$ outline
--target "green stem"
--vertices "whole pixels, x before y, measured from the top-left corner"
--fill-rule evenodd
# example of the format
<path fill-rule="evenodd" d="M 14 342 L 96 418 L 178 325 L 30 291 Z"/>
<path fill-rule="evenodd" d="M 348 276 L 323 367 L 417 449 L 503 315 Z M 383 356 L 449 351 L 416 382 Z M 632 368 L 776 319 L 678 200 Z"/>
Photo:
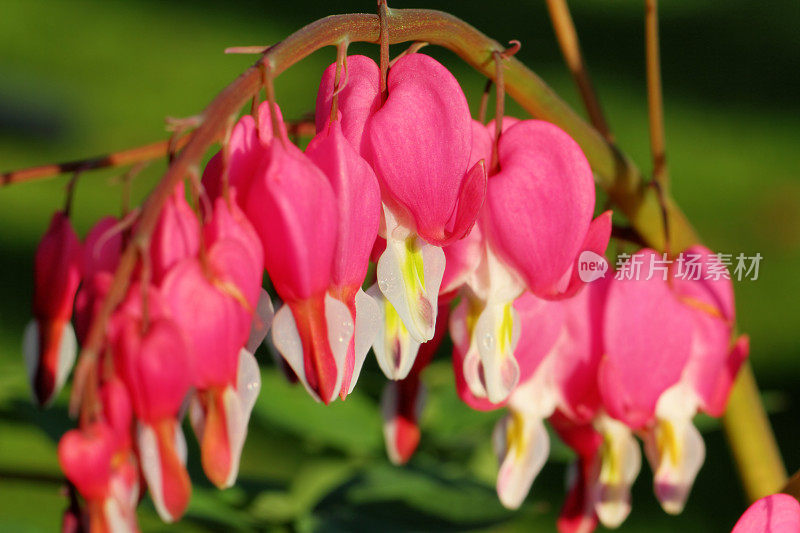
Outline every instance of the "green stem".
<path fill-rule="evenodd" d="M 787 474 L 764 408 L 761 402 L 755 378 L 750 363 L 745 363 L 737 376 L 736 384 L 730 396 L 726 412 L 723 419 L 726 435 L 749 501 L 754 501 L 764 496 L 780 491 L 786 482 Z"/>
<path fill-rule="evenodd" d="M 308 25 L 267 50 L 257 63 L 241 75 L 215 98 L 203 113 L 204 119 L 147 200 L 134 236 L 122 257 L 110 291 L 91 327 L 76 373 L 72 409 L 79 403 L 84 383 L 82 376 L 93 365 L 102 340 L 108 318 L 127 290 L 136 260 L 136 247 L 148 241 L 162 206 L 176 184 L 190 168 L 197 168 L 206 152 L 223 134 L 228 120 L 260 90 L 263 68 L 274 77 L 318 49 L 345 41 L 378 43 L 380 35 L 378 15 L 353 14 L 330 16 Z M 579 143 L 595 171 L 597 181 L 646 242 L 656 249 L 664 249 L 664 225 L 661 205 L 655 189 L 645 185 L 642 175 L 633 162 L 575 112 L 540 78 L 514 57 L 504 60 L 504 83 L 507 94 L 535 117 L 557 124 Z M 495 78 L 494 52 L 502 52 L 506 48 L 452 15 L 431 10 L 389 10 L 389 43 L 423 41 L 449 48 L 486 77 Z M 750 428 L 747 433 L 728 431 L 732 448 L 737 451 L 737 462 L 749 494 L 754 495 L 783 484 L 780 469 L 769 468 L 764 476 L 754 474 L 764 464 L 782 465 L 771 430 L 762 409 L 755 386 L 743 386 L 741 378 L 734 391 L 725 420 L 726 428 L 738 424 Z M 685 216 L 670 197 L 664 199 L 672 252 L 678 252 L 697 242 L 698 238 Z M 766 480 L 757 484 L 753 480 L 762 478 Z M 750 375 L 746 367 L 742 375 Z"/>

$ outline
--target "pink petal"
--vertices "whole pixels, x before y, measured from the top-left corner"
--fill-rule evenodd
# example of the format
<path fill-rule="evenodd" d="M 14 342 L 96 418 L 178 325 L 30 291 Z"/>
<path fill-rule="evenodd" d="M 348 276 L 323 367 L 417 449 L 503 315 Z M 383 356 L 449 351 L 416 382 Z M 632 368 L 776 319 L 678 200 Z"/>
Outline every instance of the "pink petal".
<path fill-rule="evenodd" d="M 119 222 L 116 218 L 108 216 L 100 219 L 92 228 L 87 235 L 84 243 L 83 252 L 82 272 L 84 281 L 93 279 L 98 272 L 105 272 L 114 273 L 116 269 L 122 249 L 122 232 L 114 228 Z"/>
<path fill-rule="evenodd" d="M 284 301 L 306 300 L 313 295 L 321 295 L 329 286 L 336 244 L 338 221 L 335 195 L 327 177 L 299 149 L 284 140 L 272 142 L 269 166 L 260 168 L 248 199 L 246 212 L 261 239 L 265 252 L 265 266 L 278 293 Z"/>
<path fill-rule="evenodd" d="M 693 325 L 691 313 L 678 301 L 667 282 L 657 275 L 646 281 L 643 276 L 638 280 L 613 280 L 609 289 L 605 311 L 604 338 L 606 356 L 600 365 L 599 384 L 606 412 L 634 428 L 639 428 L 653 418 L 657 399 L 663 392 L 678 381 L 689 358 Z M 642 258 L 644 264 L 648 264 L 653 250 L 644 250 L 634 255 Z"/>
<path fill-rule="evenodd" d="M 433 235 L 428 238 L 434 243 L 443 246 L 447 246 L 465 237 L 472 229 L 477 219 L 485 198 L 487 177 L 485 162 L 479 161 L 467 173 L 462 182 L 456 206 L 446 226 L 444 238 L 436 240 Z"/>
<path fill-rule="evenodd" d="M 564 132 L 552 124 L 535 120 L 525 120 L 511 127 L 501 136 L 499 147 L 500 171 L 490 179 L 487 194 L 487 232 L 497 254 L 520 274 L 530 290 L 541 297 L 554 297 L 564 290 L 559 283 L 572 267 L 587 237 L 595 201 L 594 185 L 591 169 L 579 146 Z"/>
<path fill-rule="evenodd" d="M 229 188 L 236 191 L 236 196 L 241 203 L 249 195 L 249 188 L 256 171 L 262 159 L 267 156 L 267 149 L 265 144 L 260 141 L 256 128 L 255 121 L 251 115 L 244 115 L 236 124 L 231 133 L 228 146 L 228 180 Z M 208 163 L 202 177 L 202 183 L 206 193 L 212 201 L 222 196 L 223 190 L 222 161 L 222 151 L 219 151 Z"/>
<path fill-rule="evenodd" d="M 191 372 L 185 345 L 182 334 L 175 323 L 165 318 L 152 319 L 146 332 L 142 333 L 139 321 L 129 319 L 123 325 L 114 345 L 115 368 L 124 382 L 130 394 L 134 410 L 138 418 L 150 422 L 176 416 L 179 410 L 191 383 Z M 170 357 L 163 356 L 170 353 Z"/>
<path fill-rule="evenodd" d="M 375 174 L 367 163 L 346 140 L 342 132 L 342 124 L 338 120 L 331 123 L 312 140 L 306 151 L 308 158 L 318 166 L 329 180 L 336 198 L 336 204 L 338 211 L 338 234 L 332 273 L 332 281 L 334 286 L 360 287 L 366 275 L 370 253 L 377 235 L 381 212 L 380 191 Z"/>
<path fill-rule="evenodd" d="M 224 199 L 220 198 L 215 201 L 213 214 L 203 227 L 203 231 L 209 260 L 219 276 L 229 278 L 243 294 L 251 309 L 256 307 L 260 293 L 264 264 L 264 254 L 260 239 L 245 215 L 235 203 L 228 204 Z M 226 244 L 232 242 L 236 245 Z"/>
<path fill-rule="evenodd" d="M 181 181 L 176 187 L 174 192 L 166 202 L 162 209 L 151 239 L 150 250 L 153 282 L 158 285 L 173 266 L 183 259 L 195 256 L 199 251 L 200 228 L 198 221 L 184 196 L 184 186 Z"/>
<path fill-rule="evenodd" d="M 696 245 L 687 249 L 684 253 L 685 260 L 691 255 L 699 256 L 699 279 L 682 279 L 679 275 L 675 280 L 676 291 L 683 296 L 695 297 L 711 305 L 719 311 L 723 319 L 731 323 L 735 321 L 735 304 L 732 279 L 723 277 L 716 278 L 712 273 L 712 269 L 728 270 L 710 250 L 700 245 Z M 680 259 L 676 268 L 680 268 Z M 711 278 L 706 279 L 707 275 Z"/>
<path fill-rule="evenodd" d="M 563 307 L 565 340 L 559 344 L 552 369 L 553 377 L 559 388 L 561 396 L 561 409 L 578 421 L 588 421 L 593 418 L 601 403 L 597 380 L 598 368 L 603 355 L 602 336 L 603 314 L 609 282 L 609 278 L 594 281 L 578 294 L 569 299 L 558 302 Z"/>
<path fill-rule="evenodd" d="M 476 225 L 468 235 L 444 248 L 446 262 L 439 296 L 440 298 L 455 297 L 458 289 L 464 285 L 480 264 L 485 251 L 485 246 L 480 227 Z"/>
<path fill-rule="evenodd" d="M 117 447 L 126 449 L 130 448 L 131 442 L 131 425 L 133 418 L 132 404 L 126 388 L 121 380 L 117 377 L 114 377 L 102 386 L 100 390 L 100 397 L 103 407 L 103 414 L 107 422 L 114 432 L 117 439 Z"/>
<path fill-rule="evenodd" d="M 34 317 L 67 320 L 71 317 L 74 298 L 81 278 L 81 245 L 75 232 L 65 214 L 58 212 L 53 215 L 50 225 L 38 245 L 34 260 L 34 290 L 33 311 Z"/>
<path fill-rule="evenodd" d="M 368 120 L 365 131 L 366 154 L 379 178 L 384 202 L 396 215 L 401 224 L 414 229 L 423 238 L 433 244 L 460 237 L 471 224 L 470 218 L 481 204 L 475 200 L 481 179 L 479 173 L 466 177 L 471 148 L 471 121 L 467 102 L 456 79 L 437 61 L 422 54 L 412 54 L 400 58 L 390 71 L 388 81 L 388 98 L 381 108 Z M 477 184 L 463 185 L 464 180 L 477 180 Z"/>
<path fill-rule="evenodd" d="M 586 237 L 574 262 L 569 277 L 569 283 L 562 293 L 557 295 L 557 298 L 569 298 L 575 295 L 586 283 L 580 279 L 579 270 L 579 263 L 581 255 L 584 251 L 590 251 L 600 256 L 604 255 L 609 242 L 612 228 L 612 211 L 606 211 L 592 221 L 587 232 Z M 608 270 L 604 276 L 609 276 Z"/>
<path fill-rule="evenodd" d="M 342 131 L 344 136 L 359 153 L 363 154 L 362 137 L 364 133 L 366 121 L 380 106 L 380 98 L 379 85 L 380 73 L 378 65 L 370 58 L 360 55 L 347 56 L 347 73 L 342 72 L 340 76 L 342 83 L 346 82 L 338 97 L 338 107 L 341 114 Z M 336 64 L 332 63 L 324 72 L 319 86 L 316 103 L 315 121 L 318 134 L 323 131 L 330 117 L 333 90 L 334 92 Z"/>
<path fill-rule="evenodd" d="M 483 160 L 487 170 L 491 167 L 492 153 L 494 146 L 494 138 L 489 128 L 478 121 L 473 119 L 471 122 L 471 153 L 468 166 L 471 168 L 480 161 Z"/>
<path fill-rule="evenodd" d="M 509 116 L 503 116 L 503 123 L 502 132 L 504 133 L 511 127 L 523 121 L 515 117 Z M 493 139 L 496 133 L 496 123 L 494 119 L 492 119 L 486 124 L 486 128 L 488 132 L 492 139 Z"/>
<path fill-rule="evenodd" d="M 93 317 L 99 311 L 105 296 L 110 288 L 113 278 L 113 273 L 105 272 L 98 272 L 91 278 L 84 281 L 75 298 L 74 311 L 74 316 L 75 328 L 78 340 L 81 344 L 85 340 L 90 328 Z"/>
<path fill-rule="evenodd" d="M 108 485 L 111 474 L 111 463 L 114 450 L 114 435 L 110 427 L 103 423 L 97 422 L 90 425 L 84 430 L 73 429 L 65 433 L 59 442 L 58 449 L 58 457 L 60 465 L 66 476 L 76 487 L 83 496 L 88 499 L 103 499 L 108 493 Z"/>
<path fill-rule="evenodd" d="M 230 294 L 223 291 L 224 285 L 222 279 L 214 285 L 205 275 L 198 260 L 187 259 L 173 268 L 163 282 L 161 292 L 186 338 L 190 356 L 196 371 L 194 385 L 201 389 L 235 383 L 238 354 L 249 333 L 251 313 L 247 313 L 241 302 Z M 212 251 L 217 258 L 241 249 L 236 242 L 224 241 L 217 244 Z"/>
<path fill-rule="evenodd" d="M 738 347 L 731 353 L 731 338 L 735 313 L 732 281 L 723 277 L 706 279 L 712 268 L 724 268 L 716 257 L 706 248 L 696 246 L 688 249 L 685 253 L 700 256 L 698 278 L 694 279 L 687 262 L 678 262 L 673 283 L 675 291 L 681 301 L 694 317 L 694 337 L 692 354 L 684 379 L 689 381 L 700 399 L 702 408 L 707 412 L 722 414 L 729 393 L 739 367 L 747 355 L 747 347 Z"/>
<path fill-rule="evenodd" d="M 268 101 L 264 101 L 259 105 L 258 112 L 258 136 L 261 143 L 264 147 L 269 147 L 275 138 L 274 135 L 272 119 L 272 110 L 275 109 L 280 134 L 284 141 L 287 137 L 287 132 L 286 125 L 283 119 L 280 108 L 276 103 L 273 107 Z M 263 157 L 260 165 L 265 165 Z M 265 157 L 270 157 L 267 153 Z"/>
<path fill-rule="evenodd" d="M 704 403 L 703 409 L 708 414 L 715 417 L 719 417 L 723 415 L 725 411 L 730 393 L 739 370 L 749 355 L 749 337 L 745 335 L 741 335 L 737 340 L 731 349 L 725 362 L 725 366 L 719 373 L 713 387 L 709 388 L 709 394 L 703 397 Z"/>
<path fill-rule="evenodd" d="M 519 314 L 521 332 L 519 341 L 514 353 L 520 367 L 520 382 L 524 382 L 532 376 L 542 361 L 552 350 L 561 334 L 564 326 L 565 314 L 563 305 L 538 298 L 529 292 L 525 293 L 514 301 L 514 307 Z"/>
<path fill-rule="evenodd" d="M 800 531 L 800 505 L 795 498 L 786 494 L 774 494 L 760 499 L 749 507 L 734 526 L 732 533 L 779 533 Z"/>

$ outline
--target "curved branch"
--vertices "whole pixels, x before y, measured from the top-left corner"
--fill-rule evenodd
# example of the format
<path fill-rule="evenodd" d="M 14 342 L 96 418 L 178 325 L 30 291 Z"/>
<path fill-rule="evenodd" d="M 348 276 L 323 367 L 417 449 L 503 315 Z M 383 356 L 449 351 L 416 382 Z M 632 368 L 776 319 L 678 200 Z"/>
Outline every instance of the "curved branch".
<path fill-rule="evenodd" d="M 170 148 L 170 140 L 164 140 L 146 145 L 119 151 L 96 157 L 56 164 L 44 165 L 6 172 L 0 174 L 0 187 L 68 173 L 99 169 L 112 167 L 125 166 L 160 158 L 166 156 Z M 174 147 L 177 151 L 183 147 L 189 139 L 188 134 L 177 140 Z"/>

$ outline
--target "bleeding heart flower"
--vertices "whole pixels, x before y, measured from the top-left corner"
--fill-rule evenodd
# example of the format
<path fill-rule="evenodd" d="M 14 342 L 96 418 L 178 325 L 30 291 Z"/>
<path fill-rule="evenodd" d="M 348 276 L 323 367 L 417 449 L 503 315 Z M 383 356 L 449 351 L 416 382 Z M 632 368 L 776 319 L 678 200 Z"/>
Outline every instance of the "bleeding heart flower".
<path fill-rule="evenodd" d="M 102 418 L 79 430 L 71 430 L 62 437 L 58 451 L 60 464 L 67 477 L 83 496 L 87 504 L 88 526 L 92 531 L 137 531 L 135 510 L 139 497 L 139 479 L 137 463 L 131 447 L 131 431 L 132 413 L 127 391 L 119 380 L 113 379 L 101 387 Z"/>
<path fill-rule="evenodd" d="M 65 213 L 58 212 L 53 215 L 51 222 L 37 249 L 34 264 L 34 283 L 33 318 L 26 327 L 23 338 L 23 352 L 29 379 L 35 400 L 40 405 L 48 405 L 61 389 L 74 363 L 77 351 L 77 343 L 74 330 L 70 322 L 75 296 L 81 277 L 81 245 Z"/>
<path fill-rule="evenodd" d="M 369 117 L 380 108 L 380 71 L 378 65 L 371 59 L 362 55 L 347 56 L 345 67 L 346 71 L 340 74 L 341 79 L 347 81 L 339 83 L 341 88 L 338 94 L 339 107 L 342 111 L 341 122 L 342 134 L 361 155 L 365 153 L 363 140 L 365 125 Z M 318 91 L 315 110 L 315 120 L 317 133 L 322 132 L 327 126 L 329 119 L 335 85 L 336 63 L 332 63 L 323 73 Z"/>
<path fill-rule="evenodd" d="M 197 391 L 192 397 L 189 406 L 189 415 L 194 431 L 200 441 L 202 465 L 208 477 L 218 488 L 227 488 L 233 485 L 238 474 L 240 459 L 247 433 L 248 422 L 261 387 L 260 371 L 255 356 L 243 347 L 239 352 L 237 382 L 220 387 L 213 387 Z"/>
<path fill-rule="evenodd" d="M 551 426 L 558 435 L 576 454 L 577 458 L 568 471 L 568 492 L 557 521 L 558 533 L 590 533 L 596 529 L 598 519 L 595 509 L 595 497 L 597 493 L 600 464 L 600 451 L 603 440 L 602 435 L 597 432 L 591 423 L 577 423 L 569 416 L 557 410 L 549 419 Z"/>
<path fill-rule="evenodd" d="M 491 404 L 503 403 L 519 382 L 519 366 L 514 356 L 514 339 L 519 338 L 521 326 L 512 306 L 513 301 L 527 288 L 540 297 L 561 298 L 575 294 L 582 286 L 576 267 L 579 255 L 576 251 L 570 263 L 559 271 L 559 276 L 567 278 L 560 294 L 544 292 L 515 264 L 509 261 L 497 234 L 500 224 L 511 223 L 506 217 L 527 217 L 538 232 L 566 232 L 559 235 L 546 235 L 552 245 L 572 232 L 577 232 L 581 240 L 580 250 L 603 253 L 607 245 L 611 226 L 610 211 L 590 223 L 594 202 L 594 192 L 590 170 L 587 181 L 579 179 L 572 187 L 586 195 L 583 211 L 566 202 L 560 215 L 564 217 L 561 227 L 552 223 L 555 219 L 549 209 L 562 209 L 549 201 L 555 187 L 570 188 L 575 167 L 559 168 L 560 158 L 580 162 L 584 155 L 565 134 L 553 126 L 506 118 L 502 140 L 511 137 L 505 149 L 500 150 L 501 161 L 500 169 L 490 176 L 486 195 L 495 194 L 495 204 L 487 202 L 482 209 L 480 245 L 471 244 L 472 235 L 452 247 L 454 251 L 446 255 L 449 262 L 451 257 L 460 265 L 449 284 L 461 282 L 467 285 L 472 302 L 470 307 L 475 316 L 470 319 L 474 326 L 469 349 L 464 352 L 464 376 L 472 396 L 488 398 Z M 472 161 L 492 159 L 494 123 L 486 126 L 472 120 Z M 554 158 L 556 170 L 550 169 L 547 175 L 549 190 L 543 192 L 544 198 L 538 198 L 538 189 L 522 187 L 512 191 L 518 182 L 517 173 L 527 179 L 532 172 L 541 172 L 540 163 L 547 161 Z M 544 258 L 534 268 L 542 272 L 547 250 L 542 247 L 547 242 L 537 233 L 538 242 L 516 242 L 518 255 L 527 254 L 528 261 L 538 256 Z M 562 155 L 536 154 L 536 150 L 549 149 L 545 140 L 544 145 L 531 142 L 526 146 L 520 139 L 533 135 L 539 128 L 556 139 L 553 144 L 564 147 Z M 531 204 L 516 210 L 514 202 L 519 206 L 525 195 L 531 195 Z M 574 218 L 586 217 L 586 227 L 574 225 Z M 536 216 L 530 212 L 530 207 L 546 210 Z M 504 194 L 515 197 L 513 201 L 501 200 Z M 579 165 L 572 164 L 582 172 L 588 170 Z M 508 231 L 517 232 L 523 230 L 516 227 Z M 493 210 L 507 210 L 497 215 Z"/>
<path fill-rule="evenodd" d="M 116 371 L 127 387 L 138 422 L 136 435 L 141 467 L 159 516 L 168 523 L 176 520 L 185 512 L 191 493 L 191 484 L 185 467 L 186 445 L 177 417 L 192 380 L 192 367 L 183 334 L 176 323 L 168 317 L 166 306 L 155 289 L 149 288 L 145 303 L 142 297 L 143 290 L 138 283 L 130 288 L 128 296 L 112 318 L 114 337 L 112 344 Z"/>
<path fill-rule="evenodd" d="M 244 213 L 235 202 L 228 202 L 221 197 L 214 201 L 213 214 L 203 227 L 204 242 L 208 248 L 209 264 L 218 277 L 229 277 L 228 282 L 233 284 L 252 311 L 259 301 L 264 263 L 264 253 L 260 238 Z M 240 245 L 235 251 L 232 247 L 225 252 L 215 251 L 216 244 L 232 241 Z"/>
<path fill-rule="evenodd" d="M 108 485 L 111 473 L 111 458 L 113 454 L 115 438 L 112 429 L 106 424 L 98 422 L 90 425 L 84 430 L 74 429 L 67 432 L 63 435 L 59 443 L 58 450 L 59 461 L 62 469 L 67 477 L 76 487 L 79 492 L 87 499 L 100 500 L 104 499 L 108 492 Z"/>
<path fill-rule="evenodd" d="M 731 533 L 779 533 L 800 531 L 800 505 L 794 497 L 786 494 L 774 494 L 762 498 L 751 505 L 736 523 Z"/>
<path fill-rule="evenodd" d="M 368 268 L 370 254 L 377 234 L 380 217 L 380 191 L 376 177 L 371 168 L 343 136 L 341 120 L 335 120 L 327 125 L 310 143 L 306 151 L 307 157 L 321 169 L 330 182 L 335 196 L 338 213 L 338 224 L 336 245 L 331 273 L 331 285 L 328 291 L 332 296 L 347 305 L 354 325 L 354 333 L 348 342 L 348 349 L 344 366 L 340 396 L 343 400 L 353 389 L 368 351 L 377 333 L 379 312 L 377 303 L 360 289 Z"/>
<path fill-rule="evenodd" d="M 377 275 L 380 289 L 395 309 L 413 339 L 420 343 L 431 339 L 435 330 L 437 298 L 445 264 L 441 248 L 458 240 L 468 233 L 476 219 L 485 194 L 485 171 L 483 163 L 468 167 L 471 141 L 469 108 L 457 80 L 438 62 L 423 54 L 410 54 L 397 60 L 388 75 L 388 96 L 381 107 L 376 64 L 364 57 L 352 57 L 353 67 L 347 71 L 347 84 L 339 95 L 344 134 L 371 164 L 378 178 L 384 206 L 384 222 L 380 232 L 387 240 L 385 251 L 378 262 Z M 323 78 L 318 96 L 317 119 L 319 128 L 322 113 L 329 111 L 334 87 L 334 68 L 329 67 Z"/>
<path fill-rule="evenodd" d="M 270 103 L 264 102 L 258 107 L 258 128 L 252 115 L 244 115 L 233 128 L 227 145 L 228 179 L 229 192 L 234 194 L 241 208 L 245 209 L 250 187 L 258 169 L 269 157 L 268 147 L 272 140 Z M 223 196 L 224 183 L 223 168 L 223 154 L 222 150 L 210 159 L 203 172 L 202 185 L 208 197 L 213 201 Z M 283 120 L 278 108 L 277 115 L 279 122 Z"/>
<path fill-rule="evenodd" d="M 185 197 L 184 186 L 181 181 L 176 187 L 173 193 L 166 201 L 160 213 L 158 221 L 151 237 L 150 256 L 153 282 L 158 286 L 171 268 L 184 258 L 196 256 L 199 249 L 200 230 L 199 223 Z"/>
<path fill-rule="evenodd" d="M 261 244 L 255 239 L 247 249 L 243 243 L 251 240 L 245 227 L 239 227 L 233 216 L 238 208 L 232 206 L 233 213 L 229 212 L 224 199 L 219 198 L 215 207 L 214 218 L 209 224 L 216 227 L 207 231 L 209 247 L 204 262 L 194 258 L 186 259 L 174 267 L 164 280 L 161 289 L 165 299 L 188 341 L 195 374 L 194 384 L 197 391 L 192 397 L 190 411 L 193 427 L 201 443 L 202 463 L 209 480 L 224 489 L 234 484 L 252 406 L 260 388 L 260 375 L 253 354 L 243 348 L 251 335 L 253 315 L 261 294 Z M 239 229 L 220 227 L 235 224 Z"/>
<path fill-rule="evenodd" d="M 433 358 L 447 331 L 449 307 L 445 302 L 439 309 L 440 319 L 437 323 L 436 332 L 433 339 L 421 345 L 413 365 L 407 376 L 400 380 L 387 382 L 384 387 L 381 403 L 381 410 L 384 422 L 383 431 L 387 454 L 393 464 L 406 464 L 417 448 L 421 436 L 419 424 L 419 418 L 425 403 L 427 392 L 421 380 L 421 374 Z"/>
<path fill-rule="evenodd" d="M 632 430 L 646 430 L 656 422 L 658 404 L 667 390 L 678 382 L 690 356 L 693 332 L 692 315 L 676 296 L 668 281 L 662 276 L 628 276 L 637 263 L 647 265 L 656 252 L 646 249 L 638 252 L 624 266 L 619 276 L 610 282 L 604 314 L 603 334 L 605 355 L 600 365 L 598 379 L 605 414 L 595 420 L 595 428 L 604 435 L 604 443 L 601 453 L 603 460 L 600 479 L 600 493 L 596 507 L 601 522 L 608 527 L 615 527 L 622 523 L 631 510 L 629 488 L 640 467 L 641 453 L 631 434 Z"/>
<path fill-rule="evenodd" d="M 118 221 L 113 217 L 103 217 L 95 224 L 86 236 L 83 248 L 82 273 L 82 284 L 75 297 L 74 312 L 75 329 L 79 343 L 83 343 L 87 336 L 94 316 L 99 310 L 105 296 L 109 289 L 122 252 L 122 235 L 116 228 Z"/>
<path fill-rule="evenodd" d="M 722 416 L 736 374 L 749 353 L 749 341 L 745 335 L 737 340 L 732 338 L 735 315 L 733 288 L 728 276 L 710 276 L 711 270 L 722 272 L 725 268 L 707 248 L 697 246 L 688 249 L 684 255 L 698 257 L 699 272 L 694 280 L 689 276 L 676 276 L 689 270 L 686 260 L 679 258 L 675 268 L 676 277 L 671 282 L 677 297 L 690 314 L 693 325 L 691 353 L 678 383 L 666 390 L 658 399 L 655 414 L 656 420 L 644 433 L 645 451 L 654 473 L 654 490 L 664 510 L 675 515 L 682 511 L 696 476 L 704 461 L 705 449 L 702 437 L 691 421 L 699 410 L 716 417 Z"/>
<path fill-rule="evenodd" d="M 600 404 L 595 378 L 602 353 L 600 340 L 603 306 L 605 302 L 606 284 L 595 283 L 571 299 L 553 302 L 539 299 L 528 292 L 515 302 L 520 317 L 522 336 L 514 354 L 523 366 L 524 373 L 520 384 L 513 392 L 508 403 L 510 414 L 498 424 L 495 430 L 496 449 L 501 463 L 497 484 L 497 491 L 502 503 L 513 509 L 521 504 L 547 458 L 549 451 L 549 438 L 543 424 L 544 419 L 550 417 L 557 409 L 576 424 L 586 425 L 591 423 Z M 468 367 L 465 359 L 465 374 Z"/>
<path fill-rule="evenodd" d="M 435 60 L 423 54 L 409 54 L 399 59 L 392 67 L 387 82 L 388 95 L 381 108 L 371 115 L 365 126 L 366 153 L 380 181 L 385 202 L 398 222 L 434 246 L 445 246 L 463 237 L 474 224 L 485 195 L 485 170 L 478 164 L 468 168 L 471 146 L 471 122 L 468 105 L 457 81 L 448 70 Z M 387 226 L 387 235 L 395 230 Z M 347 113 L 343 103 L 342 112 Z"/>
<path fill-rule="evenodd" d="M 332 401 L 341 391 L 349 342 L 354 333 L 354 324 L 348 306 L 328 294 L 337 242 L 338 218 L 336 197 L 328 178 L 309 158 L 283 136 L 271 142 L 269 164 L 261 167 L 252 185 L 246 211 L 261 239 L 265 250 L 282 250 L 281 254 L 267 254 L 265 265 L 275 289 L 286 304 L 276 314 L 272 325 L 273 343 L 312 396 L 326 403 Z"/>
<path fill-rule="evenodd" d="M 611 225 L 610 214 L 605 214 L 592 221 L 595 199 L 592 171 L 578 144 L 563 131 L 551 123 L 535 120 L 523 120 L 503 129 L 497 149 L 498 169 L 490 177 L 486 195 L 485 228 L 494 252 L 516 272 L 530 291 L 542 298 L 563 298 L 574 294 L 582 285 L 577 271 L 579 253 L 588 249 L 602 255 L 608 243 Z"/>
<path fill-rule="evenodd" d="M 678 299 L 666 280 L 659 276 L 654 276 L 649 279 L 626 279 L 630 276 L 621 276 L 610 283 L 605 312 L 603 336 L 604 340 L 605 356 L 601 364 L 598 378 L 604 406 L 609 415 L 623 422 L 633 429 L 641 429 L 654 418 L 658 398 L 670 387 L 678 382 L 690 355 L 693 326 L 692 316 Z M 639 258 L 646 265 L 655 252 L 646 249 L 636 253 L 623 268 L 631 268 Z"/>
<path fill-rule="evenodd" d="M 90 280 L 98 274 L 103 272 L 113 274 L 117 268 L 122 250 L 123 242 L 121 232 L 116 229 L 119 222 L 116 218 L 108 216 L 100 219 L 92 228 L 87 235 L 83 247 L 82 272 L 83 280 Z"/>

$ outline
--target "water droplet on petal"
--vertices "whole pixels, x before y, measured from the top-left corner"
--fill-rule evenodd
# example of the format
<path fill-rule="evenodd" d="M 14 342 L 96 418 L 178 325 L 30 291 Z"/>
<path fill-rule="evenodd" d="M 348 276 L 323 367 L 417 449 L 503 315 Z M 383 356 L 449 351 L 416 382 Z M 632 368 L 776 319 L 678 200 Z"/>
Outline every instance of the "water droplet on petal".
<path fill-rule="evenodd" d="M 493 348 L 494 344 L 494 336 L 490 333 L 485 333 L 482 339 L 483 345 L 487 350 L 489 350 Z"/>

